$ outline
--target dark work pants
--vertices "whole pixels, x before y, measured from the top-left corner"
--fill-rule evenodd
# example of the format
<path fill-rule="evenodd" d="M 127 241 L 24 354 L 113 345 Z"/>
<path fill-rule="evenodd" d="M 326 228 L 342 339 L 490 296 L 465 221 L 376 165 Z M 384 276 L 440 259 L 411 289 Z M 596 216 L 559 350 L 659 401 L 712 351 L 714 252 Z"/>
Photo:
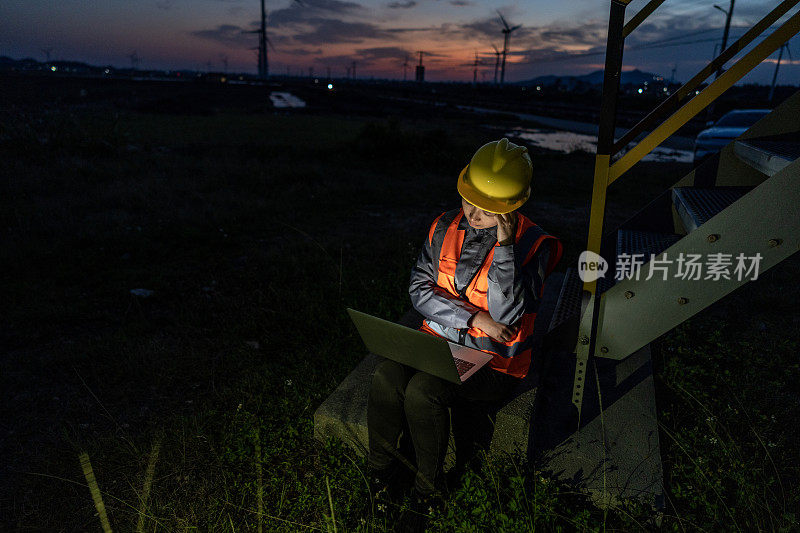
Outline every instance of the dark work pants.
<path fill-rule="evenodd" d="M 438 486 L 450 433 L 449 406 L 457 406 L 467 402 L 488 404 L 500 402 L 519 383 L 518 379 L 485 366 L 461 385 L 455 384 L 385 358 L 377 367 L 371 385 L 368 403 L 369 465 L 374 468 L 386 468 L 398 454 L 396 446 L 406 422 L 416 455 L 417 469 L 415 487 L 421 494 L 431 494 Z"/>

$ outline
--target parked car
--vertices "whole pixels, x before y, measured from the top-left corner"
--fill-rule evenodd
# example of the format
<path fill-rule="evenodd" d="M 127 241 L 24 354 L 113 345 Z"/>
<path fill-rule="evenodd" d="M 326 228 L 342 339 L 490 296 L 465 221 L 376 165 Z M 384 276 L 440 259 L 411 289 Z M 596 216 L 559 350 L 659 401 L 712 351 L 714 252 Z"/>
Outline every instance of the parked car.
<path fill-rule="evenodd" d="M 731 111 L 722 116 L 716 123 L 708 122 L 710 127 L 702 131 L 697 135 L 694 148 L 694 162 L 697 163 L 718 151 L 747 130 L 751 126 L 772 110 L 766 109 L 741 109 Z"/>

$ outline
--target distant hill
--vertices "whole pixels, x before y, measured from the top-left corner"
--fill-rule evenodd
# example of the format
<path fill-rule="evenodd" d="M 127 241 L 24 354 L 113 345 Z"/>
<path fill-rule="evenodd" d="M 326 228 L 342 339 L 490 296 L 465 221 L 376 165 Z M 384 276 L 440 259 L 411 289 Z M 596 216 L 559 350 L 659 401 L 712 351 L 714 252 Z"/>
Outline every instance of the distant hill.
<path fill-rule="evenodd" d="M 542 76 L 525 81 L 517 82 L 518 85 L 529 86 L 550 86 L 559 85 L 567 89 L 572 89 L 578 86 L 602 86 L 604 73 L 604 70 L 598 70 L 588 74 L 577 76 L 562 76 L 550 75 Z M 660 75 L 635 69 L 636 70 L 622 72 L 621 85 L 642 85 L 646 82 L 651 83 L 665 83 L 664 78 Z"/>

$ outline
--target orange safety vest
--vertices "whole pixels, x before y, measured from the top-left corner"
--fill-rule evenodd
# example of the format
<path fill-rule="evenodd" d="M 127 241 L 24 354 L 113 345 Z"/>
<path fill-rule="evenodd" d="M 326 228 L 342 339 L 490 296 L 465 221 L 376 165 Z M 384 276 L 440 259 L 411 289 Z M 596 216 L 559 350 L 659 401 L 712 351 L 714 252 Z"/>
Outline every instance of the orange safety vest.
<path fill-rule="evenodd" d="M 494 355 L 488 365 L 498 371 L 520 378 L 526 377 L 530 364 L 533 327 L 537 312 L 526 310 L 522 316 L 519 329 L 514 338 L 505 342 L 491 338 L 481 330 L 471 327 L 461 331 L 461 343 Z M 464 214 L 462 208 L 447 228 L 439 255 L 437 285 L 455 297 L 464 298 L 477 307 L 488 312 L 488 272 L 493 260 L 494 248 L 491 249 L 477 273 L 461 294 L 456 290 L 455 283 L 456 266 L 461 254 L 465 231 L 457 229 Z M 533 241 L 528 250 L 514 250 L 525 255 L 520 263 L 525 266 L 534 256 L 542 243 L 547 242 L 551 245 L 550 256 L 544 274 L 545 278 L 551 272 L 560 259 L 563 252 L 563 246 L 557 238 L 546 233 L 529 219 L 518 212 L 518 218 L 514 240 L 515 247 L 522 241 L 526 244 Z M 426 318 L 419 329 L 432 335 L 441 336 L 430 328 Z M 432 241 L 437 224 L 442 214 L 432 224 L 429 234 L 429 241 Z"/>

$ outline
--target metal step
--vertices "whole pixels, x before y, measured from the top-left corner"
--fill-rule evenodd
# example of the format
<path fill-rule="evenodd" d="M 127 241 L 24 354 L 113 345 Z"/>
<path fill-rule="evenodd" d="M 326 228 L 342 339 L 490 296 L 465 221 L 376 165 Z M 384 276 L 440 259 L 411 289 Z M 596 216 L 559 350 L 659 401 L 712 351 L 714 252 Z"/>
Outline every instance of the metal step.
<path fill-rule="evenodd" d="M 564 275 L 560 292 L 553 312 L 551 316 L 550 325 L 547 331 L 551 331 L 571 318 L 579 315 L 581 306 L 583 286 L 583 282 L 580 278 L 576 269 L 569 267 Z M 598 294 L 603 293 L 614 285 L 613 272 L 609 272 L 606 278 L 602 278 L 598 280 L 597 287 Z"/>
<path fill-rule="evenodd" d="M 800 157 L 800 132 L 773 137 L 738 140 L 734 142 L 734 153 L 744 162 L 759 171 L 771 177 L 778 172 Z"/>
<path fill-rule="evenodd" d="M 651 254 L 658 255 L 680 239 L 681 235 L 660 233 L 654 232 L 622 229 L 617 232 L 617 252 L 618 256 L 624 254 L 632 255 L 637 254 L 644 254 L 643 262 L 645 263 L 650 260 Z"/>
<path fill-rule="evenodd" d="M 548 331 L 551 331 L 571 318 L 578 315 L 580 311 L 582 291 L 582 283 L 575 268 L 569 267 L 565 273 L 557 302 L 553 313 Z"/>
<path fill-rule="evenodd" d="M 687 232 L 692 232 L 728 206 L 739 199 L 752 189 L 752 187 L 721 187 L 709 188 L 687 187 L 674 187 L 672 191 L 672 200 Z"/>

